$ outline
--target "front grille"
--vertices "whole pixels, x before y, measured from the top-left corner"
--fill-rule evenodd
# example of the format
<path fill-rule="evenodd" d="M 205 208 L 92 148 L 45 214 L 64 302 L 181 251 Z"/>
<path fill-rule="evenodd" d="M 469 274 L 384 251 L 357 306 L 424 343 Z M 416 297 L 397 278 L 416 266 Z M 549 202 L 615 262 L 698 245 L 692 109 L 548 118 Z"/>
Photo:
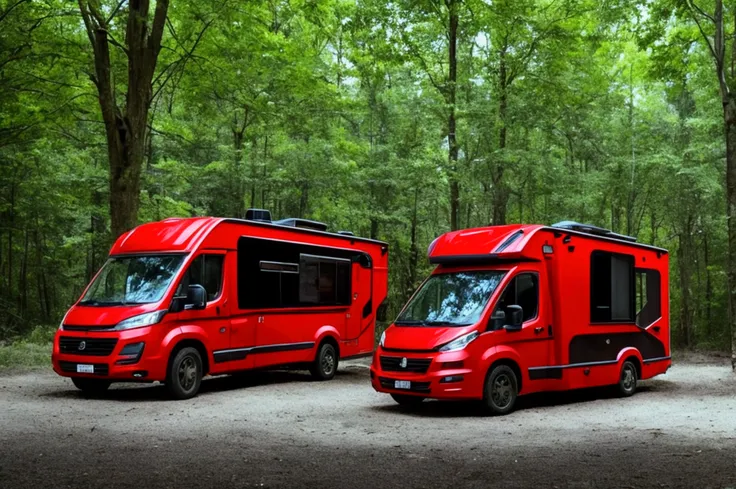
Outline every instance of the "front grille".
<path fill-rule="evenodd" d="M 60 337 L 60 352 L 67 354 L 95 356 L 107 356 L 111 354 L 117 343 L 117 338 L 88 338 Z"/>
<path fill-rule="evenodd" d="M 430 393 L 430 382 L 417 382 L 411 381 L 411 389 L 395 389 L 395 382 L 397 379 L 388 378 L 384 377 L 379 377 L 380 382 L 382 387 L 388 389 L 415 392 Z"/>
<path fill-rule="evenodd" d="M 396 357 L 390 356 L 380 356 L 380 363 L 383 371 L 407 372 L 418 373 L 424 373 L 427 371 L 432 360 L 423 358 L 420 359 L 416 358 Z M 406 358 L 406 366 L 402 368 L 402 361 Z"/>
<path fill-rule="evenodd" d="M 74 362 L 60 361 L 60 367 L 63 372 L 68 373 L 77 373 L 77 367 L 78 363 Z M 94 374 L 104 376 L 108 375 L 109 371 L 109 366 L 106 364 L 94 364 Z"/>

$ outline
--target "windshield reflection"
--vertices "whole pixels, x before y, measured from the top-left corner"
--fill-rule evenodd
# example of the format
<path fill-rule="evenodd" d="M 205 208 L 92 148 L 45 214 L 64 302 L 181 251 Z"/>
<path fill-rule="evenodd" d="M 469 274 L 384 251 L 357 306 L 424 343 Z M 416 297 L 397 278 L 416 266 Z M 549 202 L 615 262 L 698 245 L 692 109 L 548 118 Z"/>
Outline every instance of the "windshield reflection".
<path fill-rule="evenodd" d="M 463 326 L 477 323 L 490 297 L 504 276 L 506 272 L 502 271 L 471 271 L 465 272 L 439 274 L 431 276 L 422 286 L 398 317 L 394 324 L 408 326 L 437 326 L 441 325 L 458 326 Z"/>
<path fill-rule="evenodd" d="M 184 259 L 184 255 L 148 255 L 144 256 L 114 257 L 109 258 L 79 304 L 93 306 L 145 304 L 160 301 Z"/>

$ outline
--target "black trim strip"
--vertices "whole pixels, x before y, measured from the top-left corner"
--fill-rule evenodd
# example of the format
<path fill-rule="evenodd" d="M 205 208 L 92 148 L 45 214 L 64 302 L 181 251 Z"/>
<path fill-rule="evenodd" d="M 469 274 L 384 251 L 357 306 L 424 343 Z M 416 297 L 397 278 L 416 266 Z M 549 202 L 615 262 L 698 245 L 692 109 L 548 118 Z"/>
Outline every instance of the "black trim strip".
<path fill-rule="evenodd" d="M 413 354 L 416 353 L 435 353 L 438 349 L 418 349 L 414 350 L 410 349 L 400 349 L 392 348 L 381 346 L 381 350 L 386 352 L 405 353 Z"/>
<path fill-rule="evenodd" d="M 565 369 L 609 365 L 618 363 L 618 360 L 606 360 L 608 361 L 587 362 L 563 365 L 555 366 L 533 367 L 528 368 L 529 376 L 531 380 L 554 379 L 562 379 L 562 370 Z"/>
<path fill-rule="evenodd" d="M 429 256 L 429 263 L 439 265 L 477 265 L 490 264 L 509 263 L 532 262 L 537 262 L 538 260 L 526 257 L 518 257 L 514 258 L 502 257 L 495 253 L 487 254 L 463 255 L 451 255 Z"/>
<path fill-rule="evenodd" d="M 671 356 L 665 356 L 663 357 L 662 357 L 646 359 L 643 362 L 646 364 L 653 363 L 661 361 L 671 360 Z"/>
<path fill-rule="evenodd" d="M 498 253 L 503 251 L 516 241 L 518 238 L 524 234 L 524 229 L 519 229 L 510 236 L 494 250 L 494 253 Z"/>
<path fill-rule="evenodd" d="M 304 350 L 314 348 L 315 342 L 303 342 L 299 343 L 278 344 L 250 347 L 238 348 L 221 350 L 213 352 L 215 363 L 221 363 L 229 361 L 241 360 L 245 358 L 250 354 L 269 353 L 284 352 L 289 351 Z"/>

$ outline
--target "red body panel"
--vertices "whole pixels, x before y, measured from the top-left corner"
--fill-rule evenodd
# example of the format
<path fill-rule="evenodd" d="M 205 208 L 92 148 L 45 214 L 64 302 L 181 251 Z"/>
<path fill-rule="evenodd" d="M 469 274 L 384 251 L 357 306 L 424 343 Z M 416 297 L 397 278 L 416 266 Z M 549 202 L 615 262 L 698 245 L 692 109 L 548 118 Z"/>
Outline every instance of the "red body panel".
<path fill-rule="evenodd" d="M 168 363 L 173 350 L 185 340 L 206 354 L 207 374 L 221 374 L 246 369 L 313 362 L 321 341 L 330 340 L 337 344 L 340 358 L 372 353 L 374 345 L 376 310 L 387 296 L 388 248 L 386 243 L 354 237 L 273 224 L 218 218 L 166 219 L 142 225 L 121 236 L 112 247 L 111 256 L 170 253 L 181 253 L 187 256 L 161 300 L 155 303 L 131 306 L 94 307 L 76 304 L 71 307 L 62 322 L 67 329 L 57 331 L 52 357 L 54 370 L 62 376 L 85 376 L 120 381 L 162 381 L 166 379 Z M 238 298 L 238 240 L 244 236 L 289 243 L 299 246 L 313 246 L 369 255 L 370 267 L 355 265 L 351 278 L 352 304 L 332 307 L 301 307 L 266 309 L 240 309 Z M 176 287 L 192 262 L 202 253 L 224 256 L 221 295 L 207 303 L 204 309 L 167 312 L 159 323 L 151 326 L 119 331 L 96 331 L 100 326 L 112 327 L 124 320 L 144 313 L 169 309 Z M 60 337 L 77 340 L 104 339 L 118 340 L 112 352 L 104 357 L 60 352 Z M 119 354 L 127 344 L 145 342 L 139 362 L 129 365 L 118 365 Z M 62 369 L 63 365 L 90 364 L 104 366 L 104 373 L 82 374 Z"/>
<path fill-rule="evenodd" d="M 537 225 L 508 225 L 451 232 L 441 236 L 430 245 L 429 260 L 438 264 L 433 274 L 486 269 L 506 271 L 506 275 L 489 299 L 478 323 L 463 327 L 423 327 L 392 325 L 385 332 L 384 343 L 377 348 L 371 367 L 372 384 L 376 391 L 443 399 L 483 399 L 486 378 L 492 366 L 499 362 L 511 365 L 520 377 L 520 394 L 617 384 L 624 360 L 635 360 L 640 378 L 646 379 L 665 372 L 671 366 L 670 353 L 668 278 L 668 255 L 666 250 L 574 231 Z M 591 322 L 591 256 L 594 251 L 633 256 L 634 270 L 646 269 L 658 273 L 660 280 L 659 294 L 660 316 L 641 328 L 633 323 L 613 323 L 597 324 Z M 520 272 L 534 272 L 539 278 L 538 316 L 524 323 L 519 331 L 488 330 L 489 319 L 506 285 Z M 380 357 L 392 357 L 430 361 L 425 373 L 410 372 L 394 367 L 384 369 Z M 436 350 L 443 345 L 475 330 L 480 335 L 462 350 L 442 353 Z M 419 390 L 394 389 L 395 380 L 410 380 Z M 462 380 L 444 383 L 439 380 L 453 376 L 462 376 Z"/>

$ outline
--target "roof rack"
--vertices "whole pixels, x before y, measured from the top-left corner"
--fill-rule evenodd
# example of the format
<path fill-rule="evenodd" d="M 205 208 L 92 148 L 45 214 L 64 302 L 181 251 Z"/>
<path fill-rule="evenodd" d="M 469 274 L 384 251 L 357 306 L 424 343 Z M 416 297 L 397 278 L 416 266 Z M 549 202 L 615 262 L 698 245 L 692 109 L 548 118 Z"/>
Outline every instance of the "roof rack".
<path fill-rule="evenodd" d="M 272 222 L 271 219 L 271 215 L 269 210 L 251 208 L 246 210 L 245 219 L 258 222 L 264 222 L 268 223 Z"/>
<path fill-rule="evenodd" d="M 574 231 L 615 239 L 631 242 L 636 242 L 638 238 L 613 232 L 607 229 L 587 224 L 584 224 L 572 221 L 562 221 L 550 226 L 554 228 L 567 229 Z"/>
<path fill-rule="evenodd" d="M 273 223 L 278 225 L 285 226 L 300 228 L 304 228 L 311 229 L 319 231 L 327 231 L 327 225 L 321 222 L 298 218 L 287 218 L 282 220 L 273 221 Z"/>

